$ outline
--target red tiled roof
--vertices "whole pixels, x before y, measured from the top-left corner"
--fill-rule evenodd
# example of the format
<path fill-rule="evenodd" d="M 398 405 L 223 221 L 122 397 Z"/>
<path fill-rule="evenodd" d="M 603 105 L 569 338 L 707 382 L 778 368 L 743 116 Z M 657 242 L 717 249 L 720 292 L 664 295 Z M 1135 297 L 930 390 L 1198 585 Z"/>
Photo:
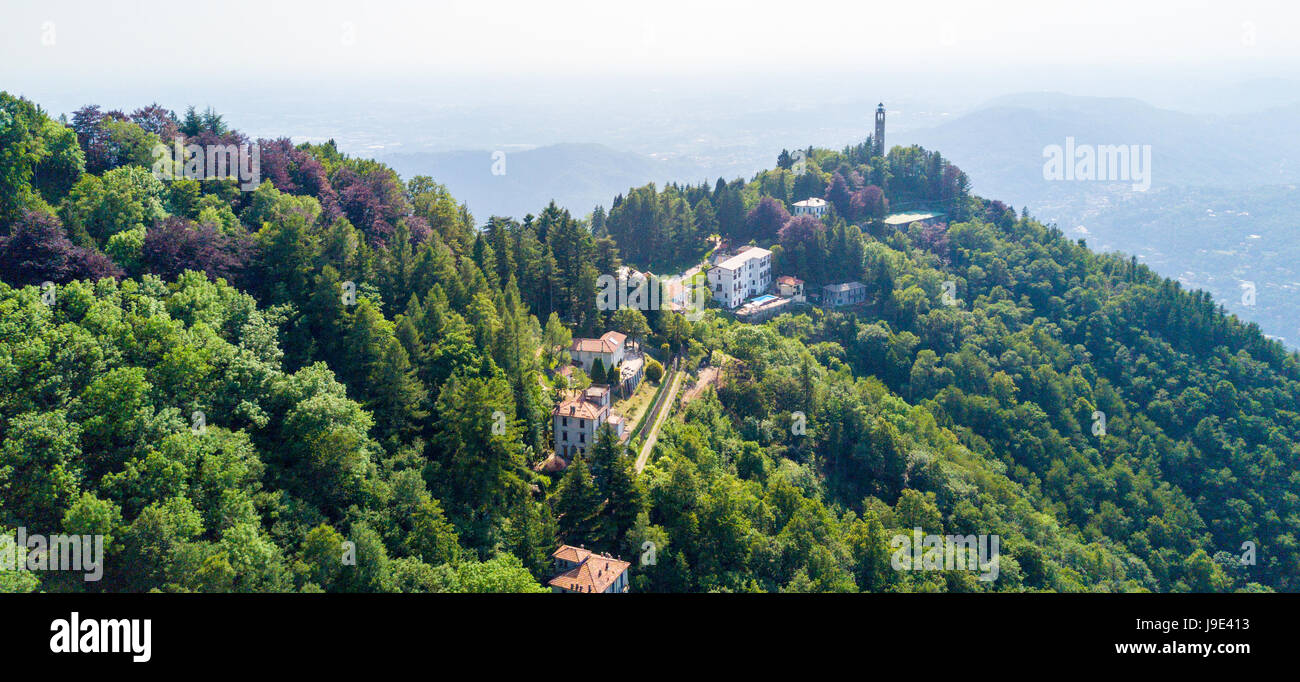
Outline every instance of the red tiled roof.
<path fill-rule="evenodd" d="M 566 400 L 558 406 L 552 416 L 572 417 L 586 419 L 598 419 L 602 410 L 601 406 L 595 403 L 586 400 L 584 396 L 580 395 L 579 396 Z"/>
<path fill-rule="evenodd" d="M 562 573 L 549 581 L 549 585 L 573 592 L 592 593 L 602 593 L 616 582 L 619 577 L 630 567 L 630 563 L 604 556 L 590 553 L 589 551 L 567 546 L 561 547 L 553 557 L 568 549 L 588 553 L 580 565 Z M 563 559 L 573 561 L 566 556 L 559 556 Z"/>
<path fill-rule="evenodd" d="M 566 544 L 559 547 L 550 557 L 572 562 L 581 562 L 591 555 L 591 551 L 584 548 L 570 546 Z"/>
<path fill-rule="evenodd" d="M 803 284 L 803 280 L 797 278 L 792 276 L 786 275 L 777 278 L 777 283 L 792 285 Z"/>
<path fill-rule="evenodd" d="M 624 344 L 626 340 L 626 335 L 611 330 L 603 335 L 599 339 L 585 338 L 578 338 L 573 340 L 570 350 L 577 352 L 612 353 Z"/>

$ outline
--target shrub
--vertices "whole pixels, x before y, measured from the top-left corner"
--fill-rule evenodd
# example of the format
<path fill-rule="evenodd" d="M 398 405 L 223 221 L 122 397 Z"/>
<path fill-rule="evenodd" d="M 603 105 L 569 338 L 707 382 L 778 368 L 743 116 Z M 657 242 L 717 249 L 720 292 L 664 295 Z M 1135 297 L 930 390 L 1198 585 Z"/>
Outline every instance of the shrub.
<path fill-rule="evenodd" d="M 649 359 L 644 372 L 646 379 L 656 383 L 662 379 L 664 374 L 664 368 L 659 362 L 653 359 Z"/>

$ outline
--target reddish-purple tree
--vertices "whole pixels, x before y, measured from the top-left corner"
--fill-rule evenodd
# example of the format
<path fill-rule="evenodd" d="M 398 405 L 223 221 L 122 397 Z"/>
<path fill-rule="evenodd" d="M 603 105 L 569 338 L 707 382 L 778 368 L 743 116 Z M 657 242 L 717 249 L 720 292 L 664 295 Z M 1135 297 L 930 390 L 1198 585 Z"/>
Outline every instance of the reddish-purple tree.
<path fill-rule="evenodd" d="M 242 274 L 251 252 L 251 246 L 247 239 L 226 235 L 213 226 L 200 225 L 177 218 L 168 218 L 148 230 L 142 249 L 141 260 L 147 270 L 168 280 L 174 279 L 186 270 L 204 271 L 211 279 L 222 278 L 233 281 Z"/>
<path fill-rule="evenodd" d="M 951 261 L 951 248 L 947 232 L 947 225 L 943 223 L 933 223 L 922 226 L 916 240 L 918 246 L 938 255 L 946 263 Z"/>
<path fill-rule="evenodd" d="M 111 115 L 101 112 L 99 105 L 87 105 L 73 112 L 71 128 L 76 132 L 79 144 L 84 152 L 86 164 L 85 169 L 87 173 L 100 174 L 112 167 L 113 159 L 106 132 L 101 125 L 103 119 Z"/>
<path fill-rule="evenodd" d="M 1017 216 L 1014 207 L 1011 207 L 999 200 L 994 200 L 985 205 L 985 220 L 1001 227 L 1008 228 L 1015 222 Z"/>
<path fill-rule="evenodd" d="M 840 216 L 850 220 L 851 212 L 851 195 L 846 179 L 837 171 L 832 177 L 831 181 L 826 191 L 825 200 L 833 206 Z"/>
<path fill-rule="evenodd" d="M 771 197 L 763 197 L 758 204 L 746 217 L 744 238 L 762 241 L 773 239 L 791 217 L 781 202 Z"/>
<path fill-rule="evenodd" d="M 67 238 L 65 230 L 57 218 L 39 211 L 25 211 L 14 224 L 10 235 L 0 238 L 0 279 L 14 286 L 42 283 L 48 281 L 60 284 L 75 280 L 97 280 L 107 277 L 121 277 L 123 273 L 108 257 L 98 251 L 76 246 Z"/>
<path fill-rule="evenodd" d="M 428 240 L 433 233 L 432 229 L 428 222 L 422 217 L 414 215 L 410 215 L 403 218 L 413 244 L 421 244 Z"/>
<path fill-rule="evenodd" d="M 853 194 L 851 212 L 853 220 L 867 219 L 872 220 L 883 220 L 888 213 L 888 201 L 880 187 L 874 185 L 870 185 Z"/>
<path fill-rule="evenodd" d="M 817 235 L 824 229 L 823 223 L 815 217 L 806 214 L 793 217 L 782 226 L 779 231 L 779 238 L 783 249 L 789 250 L 794 246 L 800 244 L 814 244 Z"/>
<path fill-rule="evenodd" d="M 394 173 L 385 168 L 376 168 L 360 174 L 346 166 L 335 171 L 332 181 L 338 194 L 340 207 L 351 222 L 365 233 L 370 244 L 375 247 L 381 247 L 391 239 L 397 220 L 408 213 L 403 190 Z"/>
<path fill-rule="evenodd" d="M 297 195 L 309 195 L 318 199 L 327 220 L 331 221 L 341 214 L 336 193 L 321 163 L 310 152 L 296 148 L 288 138 L 258 140 L 262 179 L 271 181 L 278 190 Z"/>
<path fill-rule="evenodd" d="M 178 120 L 173 112 L 155 103 L 134 111 L 130 116 L 130 120 L 146 131 L 158 135 L 163 144 L 171 145 L 174 139 L 179 135 Z"/>

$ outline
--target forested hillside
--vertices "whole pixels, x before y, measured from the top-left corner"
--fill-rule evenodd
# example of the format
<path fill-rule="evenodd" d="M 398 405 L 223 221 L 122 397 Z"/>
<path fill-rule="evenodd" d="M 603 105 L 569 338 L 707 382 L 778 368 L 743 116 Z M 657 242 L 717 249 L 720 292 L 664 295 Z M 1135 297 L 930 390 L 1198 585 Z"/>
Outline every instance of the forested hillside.
<path fill-rule="evenodd" d="M 0 530 L 104 534 L 108 545 L 102 582 L 59 573 L 0 573 L 0 589 L 27 591 L 542 591 L 558 541 L 633 559 L 633 591 L 1293 590 L 1300 572 L 1298 483 L 1300 374 L 1297 358 L 1227 315 L 1205 294 L 1185 291 L 1127 259 L 1100 255 L 1002 204 L 971 196 L 965 174 L 931 150 L 895 147 L 883 158 L 867 143 L 840 151 L 800 150 L 749 181 L 636 188 L 585 218 L 549 205 L 521 218 L 476 218 L 431 177 L 401 178 L 383 163 L 341 155 L 334 145 L 247 139 L 213 110 L 177 115 L 153 104 L 129 113 L 84 107 L 68 121 L 53 119 L 32 102 L 0 92 Z M 695 374 L 704 359 L 724 371 L 721 383 L 675 411 L 642 475 L 607 437 L 561 473 L 539 472 L 550 451 L 550 411 L 563 394 L 567 339 L 614 329 L 645 335 L 644 345 Z M 797 275 L 813 285 L 858 278 L 872 299 L 854 310 L 785 315 L 763 325 L 744 325 L 718 310 L 695 322 L 666 311 L 607 311 L 596 304 L 598 278 L 623 264 L 689 266 L 710 250 L 713 237 L 773 247 L 776 273 Z M 969 571 L 893 571 L 889 538 L 919 527 L 930 533 L 997 534 L 1002 538 L 1000 576 L 986 583 Z M 246 192 L 234 180 L 157 179 L 149 150 L 178 138 L 199 145 L 259 144 L 262 183 Z M 896 229 L 882 222 L 891 209 L 941 209 L 946 224 Z M 825 219 L 788 215 L 794 201 L 824 196 L 833 208 Z M 1246 541 L 1258 546 L 1257 563 L 1239 561 Z M 806 433 L 789 428 L 796 411 L 807 416 Z M 346 541 L 355 549 L 355 564 L 339 561 Z"/>

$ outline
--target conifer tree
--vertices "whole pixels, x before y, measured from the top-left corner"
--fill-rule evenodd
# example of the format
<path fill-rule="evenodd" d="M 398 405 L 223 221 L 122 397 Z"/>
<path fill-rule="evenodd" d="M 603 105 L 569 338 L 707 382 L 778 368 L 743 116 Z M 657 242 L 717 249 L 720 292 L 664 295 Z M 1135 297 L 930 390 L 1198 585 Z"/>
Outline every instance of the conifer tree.
<path fill-rule="evenodd" d="M 628 530 L 634 526 L 638 515 L 645 511 L 645 494 L 634 472 L 632 460 L 626 454 L 623 445 L 608 424 L 602 424 L 596 435 L 596 442 L 591 452 L 591 472 L 605 502 L 600 539 L 606 547 L 618 547 Z"/>
<path fill-rule="evenodd" d="M 602 539 L 601 530 L 602 521 L 600 517 L 604 510 L 603 496 L 582 456 L 578 455 L 569 465 L 562 478 L 554 498 L 554 507 L 557 518 L 560 538 L 567 544 L 593 544 Z"/>

